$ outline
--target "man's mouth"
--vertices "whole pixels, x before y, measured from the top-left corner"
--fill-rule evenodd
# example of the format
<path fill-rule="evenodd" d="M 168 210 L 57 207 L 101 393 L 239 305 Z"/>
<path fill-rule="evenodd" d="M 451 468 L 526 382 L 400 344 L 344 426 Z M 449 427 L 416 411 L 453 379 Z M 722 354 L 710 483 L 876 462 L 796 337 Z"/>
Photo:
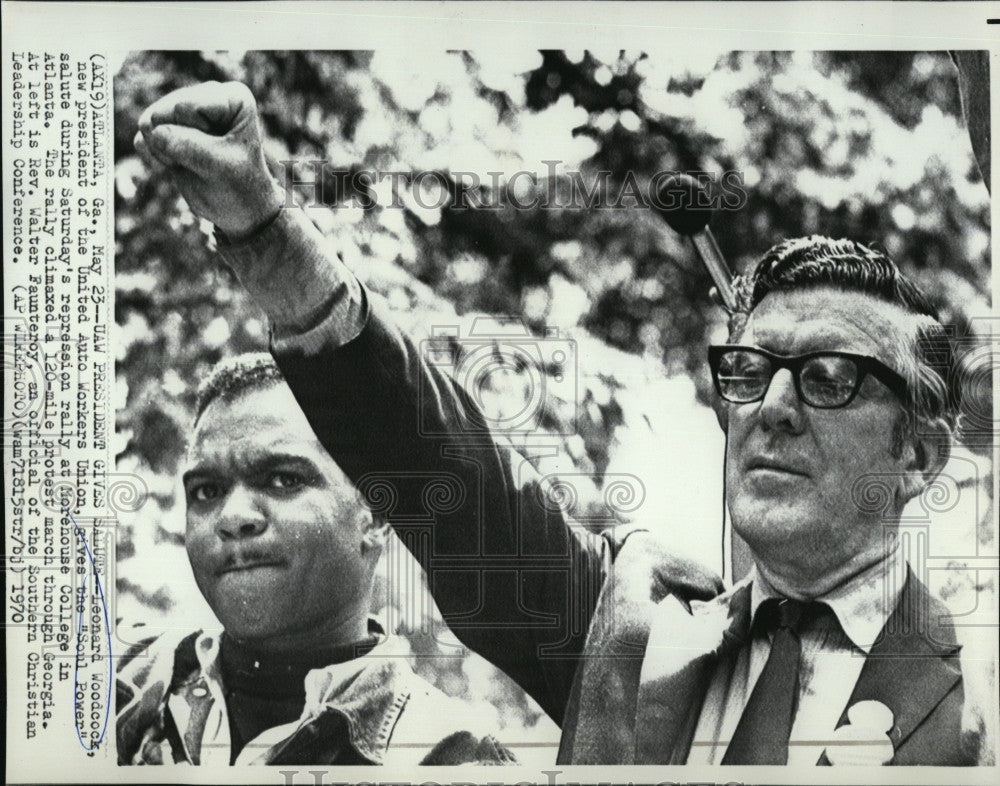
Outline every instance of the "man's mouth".
<path fill-rule="evenodd" d="M 283 561 L 270 556 L 236 556 L 234 555 L 226 559 L 224 563 L 216 572 L 219 576 L 227 574 L 251 571 L 262 568 L 273 567 L 280 567 L 284 565 Z"/>
<path fill-rule="evenodd" d="M 756 457 L 747 462 L 747 471 L 767 471 L 776 472 L 804 477 L 808 477 L 808 474 L 797 466 L 787 461 L 765 457 Z"/>

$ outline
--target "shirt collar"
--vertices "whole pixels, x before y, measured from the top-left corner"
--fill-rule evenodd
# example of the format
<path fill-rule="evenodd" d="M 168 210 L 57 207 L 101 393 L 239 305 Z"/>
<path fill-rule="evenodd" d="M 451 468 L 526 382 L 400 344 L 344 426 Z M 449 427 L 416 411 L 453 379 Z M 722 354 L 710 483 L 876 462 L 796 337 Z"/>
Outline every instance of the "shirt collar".
<path fill-rule="evenodd" d="M 198 662 L 203 674 L 210 675 L 216 679 L 220 679 L 221 669 L 219 661 L 220 653 L 220 641 L 222 633 L 221 629 L 203 630 L 198 636 L 195 643 L 195 652 Z M 369 618 L 368 623 L 369 634 L 376 639 L 376 647 L 382 647 L 388 640 L 381 624 L 373 618 Z M 331 667 L 325 667 L 324 671 Z"/>
<path fill-rule="evenodd" d="M 827 593 L 814 599 L 825 603 L 832 609 L 842 629 L 852 643 L 867 655 L 896 607 L 907 576 L 907 564 L 897 543 L 885 557 Z M 751 619 L 755 616 L 760 606 L 765 600 L 782 597 L 754 566 L 752 570 L 751 609 Z"/>
<path fill-rule="evenodd" d="M 382 762 L 392 729 L 409 696 L 407 650 L 396 638 L 387 638 L 381 625 L 375 619 L 369 619 L 369 632 L 379 640 L 376 646 L 361 657 L 309 671 L 304 681 L 305 701 L 302 716 L 298 722 L 266 731 L 258 737 L 258 741 L 276 742 L 328 709 L 334 708 L 346 717 L 352 744 L 359 753 L 377 764 Z M 222 630 L 202 631 L 195 643 L 195 653 L 208 687 L 220 712 L 225 713 L 225 701 L 219 661 L 219 641 Z"/>

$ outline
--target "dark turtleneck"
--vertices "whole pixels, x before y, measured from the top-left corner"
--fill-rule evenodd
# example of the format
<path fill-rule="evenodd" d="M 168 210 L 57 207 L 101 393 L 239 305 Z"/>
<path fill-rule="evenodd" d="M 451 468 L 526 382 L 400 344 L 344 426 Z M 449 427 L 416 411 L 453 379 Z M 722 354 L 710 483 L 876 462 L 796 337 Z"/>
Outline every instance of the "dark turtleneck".
<path fill-rule="evenodd" d="M 231 740 L 231 763 L 235 762 L 243 747 L 266 729 L 295 721 L 301 716 L 305 701 L 304 680 L 309 671 L 348 661 L 365 654 L 375 646 L 377 639 L 373 636 L 361 642 L 311 650 L 307 652 L 277 655 L 258 652 L 249 645 L 223 633 L 220 642 L 220 667 L 225 693 Z"/>

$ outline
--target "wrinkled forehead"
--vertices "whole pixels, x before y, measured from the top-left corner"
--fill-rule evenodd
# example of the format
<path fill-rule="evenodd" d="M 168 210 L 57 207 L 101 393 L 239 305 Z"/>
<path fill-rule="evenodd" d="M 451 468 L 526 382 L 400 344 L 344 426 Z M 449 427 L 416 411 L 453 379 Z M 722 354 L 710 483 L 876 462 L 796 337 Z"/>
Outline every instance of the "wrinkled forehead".
<path fill-rule="evenodd" d="M 915 326 L 913 316 L 898 306 L 866 294 L 821 287 L 809 289 L 772 292 L 766 296 L 750 314 L 739 338 L 740 343 L 753 344 L 777 353 L 790 355 L 823 350 L 849 351 L 873 356 L 901 371 L 908 367 L 914 346 Z"/>

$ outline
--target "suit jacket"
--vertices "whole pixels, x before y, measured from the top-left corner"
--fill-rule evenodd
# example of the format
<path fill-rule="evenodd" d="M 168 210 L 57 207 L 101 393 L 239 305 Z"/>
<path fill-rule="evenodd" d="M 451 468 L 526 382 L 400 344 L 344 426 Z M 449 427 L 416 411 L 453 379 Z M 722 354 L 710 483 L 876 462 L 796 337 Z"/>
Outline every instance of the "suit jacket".
<path fill-rule="evenodd" d="M 709 602 L 688 605 L 671 595 L 658 604 L 639 605 L 615 597 L 613 584 L 601 599 L 564 724 L 560 761 L 581 764 L 684 764 L 715 665 L 743 645 L 750 631 L 750 584 L 745 583 Z M 962 737 L 963 685 L 956 644 L 946 607 L 930 596 L 925 586 L 910 571 L 897 606 L 871 650 L 837 727 L 848 724 L 847 708 L 863 700 L 879 701 L 893 711 L 894 725 L 888 735 L 894 750 L 891 764 L 952 766 L 976 764 L 973 741 Z M 816 764 L 830 764 L 825 752 Z"/>
<path fill-rule="evenodd" d="M 377 511 L 387 516 L 428 573 L 430 589 L 450 627 L 462 642 L 506 672 L 563 728 L 559 763 L 595 764 L 684 762 L 719 643 L 741 642 L 749 625 L 749 593 L 739 589 L 689 613 L 683 600 L 671 597 L 657 606 L 625 591 L 614 575 L 629 569 L 627 558 L 608 572 L 613 549 L 546 500 L 542 480 L 503 438 L 489 432 L 472 398 L 393 325 L 379 301 L 367 300 L 364 330 L 346 344 L 324 343 L 318 329 L 307 346 L 290 346 L 274 356 L 321 442 Z M 929 623 L 947 620 L 947 612 L 913 576 L 903 592 L 904 601 L 867 660 L 850 703 L 872 697 L 893 709 L 895 763 L 947 764 L 972 762 L 959 741 L 963 693 L 954 640 L 923 635 Z M 645 659 L 653 620 L 666 618 L 654 628 L 672 644 Z M 664 661 L 663 652 L 685 646 L 685 658 Z M 698 621 L 715 614 L 715 632 Z"/>

